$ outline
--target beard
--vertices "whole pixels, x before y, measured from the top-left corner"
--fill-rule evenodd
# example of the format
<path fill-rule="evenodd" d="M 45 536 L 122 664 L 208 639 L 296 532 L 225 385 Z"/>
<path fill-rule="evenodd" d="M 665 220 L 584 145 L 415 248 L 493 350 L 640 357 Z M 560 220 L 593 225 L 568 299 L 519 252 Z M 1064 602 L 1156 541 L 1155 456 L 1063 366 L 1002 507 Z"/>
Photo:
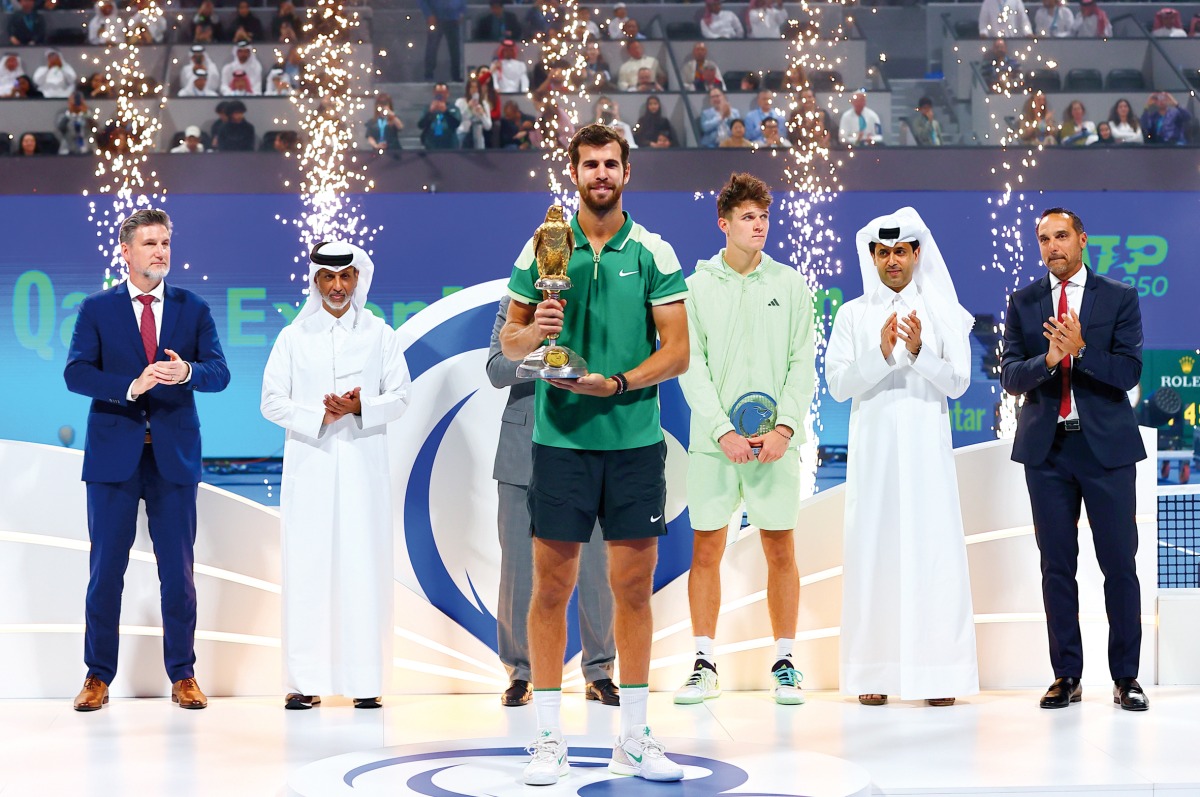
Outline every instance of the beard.
<path fill-rule="evenodd" d="M 603 200 L 599 199 L 592 193 L 593 189 L 590 187 L 581 188 L 579 194 L 580 200 L 588 209 L 597 214 L 602 214 L 611 210 L 619 203 L 621 195 L 623 191 L 623 185 L 619 185 L 613 184 L 608 198 Z"/>
<path fill-rule="evenodd" d="M 154 281 L 160 281 L 168 275 L 170 270 L 169 264 L 161 265 L 147 265 L 140 270 L 141 276 Z"/>
<path fill-rule="evenodd" d="M 322 301 L 330 309 L 338 311 L 345 309 L 351 302 L 353 294 L 352 293 L 346 295 L 342 301 L 338 302 L 335 301 L 325 294 L 321 294 Z"/>

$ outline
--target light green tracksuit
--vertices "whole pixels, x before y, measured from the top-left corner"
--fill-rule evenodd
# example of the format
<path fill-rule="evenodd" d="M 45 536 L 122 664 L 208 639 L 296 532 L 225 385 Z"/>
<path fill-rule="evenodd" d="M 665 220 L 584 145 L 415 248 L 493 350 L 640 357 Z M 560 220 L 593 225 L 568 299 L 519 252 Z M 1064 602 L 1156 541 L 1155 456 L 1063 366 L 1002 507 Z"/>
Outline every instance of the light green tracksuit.
<path fill-rule="evenodd" d="M 756 390 L 771 395 L 778 403 L 778 423 L 789 427 L 795 432 L 790 447 L 797 447 L 805 440 L 804 419 L 813 398 L 815 385 L 813 299 L 804 278 L 795 270 L 763 254 L 759 266 L 744 277 L 725 264 L 723 249 L 715 258 L 698 263 L 696 273 L 687 279 L 688 293 L 685 302 L 688 315 L 691 364 L 678 381 L 692 410 L 689 451 L 696 453 L 721 453 L 717 439 L 734 428 L 728 414 L 737 397 Z"/>

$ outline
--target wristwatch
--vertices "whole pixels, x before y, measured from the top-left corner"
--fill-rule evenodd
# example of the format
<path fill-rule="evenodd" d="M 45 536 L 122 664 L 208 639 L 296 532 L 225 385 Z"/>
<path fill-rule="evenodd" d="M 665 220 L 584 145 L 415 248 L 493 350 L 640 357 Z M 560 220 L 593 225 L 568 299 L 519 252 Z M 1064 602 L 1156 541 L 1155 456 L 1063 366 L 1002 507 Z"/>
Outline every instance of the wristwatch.
<path fill-rule="evenodd" d="M 1074 355 L 1074 359 L 1079 360 L 1083 359 L 1087 347 L 1085 343 L 1079 348 L 1078 352 Z"/>

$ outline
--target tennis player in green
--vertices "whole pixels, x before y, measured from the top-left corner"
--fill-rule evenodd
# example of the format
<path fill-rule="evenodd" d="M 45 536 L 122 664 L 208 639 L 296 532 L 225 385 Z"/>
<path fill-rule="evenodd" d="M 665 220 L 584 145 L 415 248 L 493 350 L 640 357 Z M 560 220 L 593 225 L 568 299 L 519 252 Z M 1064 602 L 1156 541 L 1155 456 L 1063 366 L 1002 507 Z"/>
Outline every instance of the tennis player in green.
<path fill-rule="evenodd" d="M 666 756 L 664 746 L 653 737 L 646 720 L 652 623 L 650 606 L 658 538 L 665 533 L 665 444 L 659 417 L 657 384 L 685 371 L 688 361 L 687 315 L 683 302 L 687 288 L 671 245 L 636 223 L 623 211 L 621 197 L 630 173 L 628 144 L 614 129 L 593 123 L 580 129 L 569 144 L 570 174 L 579 192 L 580 210 L 571 220 L 576 245 L 566 269 L 572 284 L 565 301 L 545 300 L 533 284 L 538 279 L 532 240 L 519 255 L 509 283 L 510 309 L 499 339 L 506 359 L 521 360 L 552 335 L 585 358 L 590 372 L 577 379 L 539 380 L 536 394 L 532 476 L 528 493 L 534 543 L 534 587 L 529 619 L 530 656 L 538 730 L 523 780 L 530 785 L 552 785 L 569 769 L 559 715 L 567 604 L 576 582 L 581 545 L 589 540 L 598 518 L 608 550 L 621 683 L 621 729 L 609 767 L 612 772 L 661 781 L 681 780 L 684 771 Z"/>

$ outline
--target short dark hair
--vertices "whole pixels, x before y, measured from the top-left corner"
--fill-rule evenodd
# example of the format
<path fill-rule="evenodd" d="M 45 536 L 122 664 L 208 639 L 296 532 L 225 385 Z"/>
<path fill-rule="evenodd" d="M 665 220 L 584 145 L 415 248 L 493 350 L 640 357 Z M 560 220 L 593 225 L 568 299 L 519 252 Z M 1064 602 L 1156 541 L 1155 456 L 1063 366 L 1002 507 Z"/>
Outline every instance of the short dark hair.
<path fill-rule="evenodd" d="M 736 207 L 747 202 L 752 203 L 764 209 L 769 208 L 774 200 L 766 183 L 760 179 L 748 173 L 731 173 L 729 179 L 718 195 L 717 200 L 717 207 L 719 218 L 730 218 Z"/>
<path fill-rule="evenodd" d="M 933 103 L 930 97 L 925 96 L 920 98 L 917 105 L 918 108 L 928 107 L 932 107 Z"/>
<path fill-rule="evenodd" d="M 389 94 L 380 92 L 382 93 L 376 94 L 375 101 L 377 107 L 384 106 L 395 109 L 392 98 Z"/>
<path fill-rule="evenodd" d="M 900 243 L 909 243 L 914 253 L 920 249 L 920 243 L 918 239 L 913 241 L 897 241 L 891 246 L 894 246 Z M 869 254 L 873 257 L 876 249 L 880 242 L 873 241 L 868 241 Z"/>
<path fill-rule="evenodd" d="M 1068 209 L 1060 207 L 1054 207 L 1044 210 L 1041 214 L 1035 227 L 1035 234 L 1040 227 L 1041 222 L 1049 215 L 1064 215 L 1068 216 L 1076 233 L 1082 235 L 1085 231 L 1083 223 L 1080 217 L 1075 213 Z"/>
<path fill-rule="evenodd" d="M 622 168 L 628 165 L 629 145 L 622 134 L 613 128 L 599 123 L 593 123 L 581 127 L 572 138 L 568 146 L 568 152 L 572 168 L 578 168 L 580 156 L 579 151 L 581 146 L 602 147 L 614 142 L 619 144 Z"/>
<path fill-rule="evenodd" d="M 172 231 L 172 225 L 168 215 L 164 210 L 153 208 L 143 208 L 131 214 L 122 221 L 119 230 L 119 241 L 122 245 L 131 243 L 137 229 L 141 227 L 157 225 L 164 226 L 170 235 Z"/>

